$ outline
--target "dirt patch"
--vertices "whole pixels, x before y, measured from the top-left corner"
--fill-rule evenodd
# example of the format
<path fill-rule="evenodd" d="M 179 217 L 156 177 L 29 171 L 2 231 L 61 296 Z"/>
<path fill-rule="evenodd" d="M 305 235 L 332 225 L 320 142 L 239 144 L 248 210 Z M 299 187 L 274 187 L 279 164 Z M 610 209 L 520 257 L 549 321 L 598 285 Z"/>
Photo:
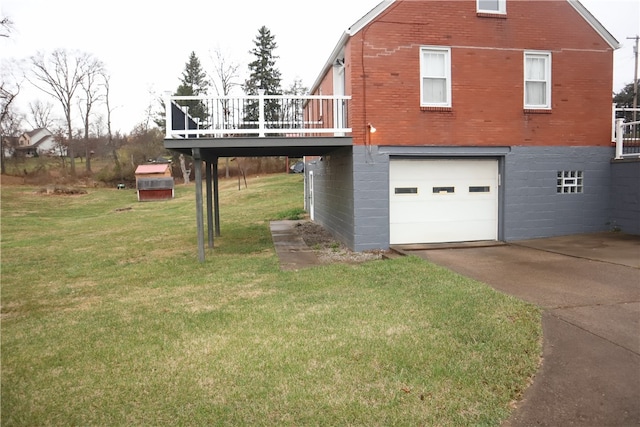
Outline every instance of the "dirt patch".
<path fill-rule="evenodd" d="M 49 186 L 42 188 L 38 191 L 39 194 L 56 195 L 82 195 L 87 194 L 87 191 L 83 189 L 71 187 L 54 185 L 56 186 Z"/>
<path fill-rule="evenodd" d="M 3 174 L 0 179 L 0 183 L 3 185 L 24 185 L 25 181 L 24 177 L 18 176 L 7 175 Z"/>
<path fill-rule="evenodd" d="M 321 262 L 326 264 L 335 263 L 344 263 L 355 264 L 373 260 L 381 259 L 385 251 L 379 250 L 372 251 L 354 252 L 349 249 L 319 224 L 309 221 L 301 221 L 295 225 L 295 229 L 302 238 L 305 243 L 314 251 Z"/>

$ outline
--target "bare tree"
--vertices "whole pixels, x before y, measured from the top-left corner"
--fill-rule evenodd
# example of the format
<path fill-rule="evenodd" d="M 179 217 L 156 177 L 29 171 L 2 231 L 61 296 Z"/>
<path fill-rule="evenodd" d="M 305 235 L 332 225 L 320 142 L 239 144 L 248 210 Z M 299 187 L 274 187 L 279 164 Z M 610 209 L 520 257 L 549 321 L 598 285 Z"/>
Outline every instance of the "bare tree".
<path fill-rule="evenodd" d="M 293 99 L 284 105 L 281 112 L 283 120 L 289 122 L 291 127 L 304 127 L 304 103 L 302 99 Z M 292 84 L 284 92 L 285 95 L 293 95 L 295 96 L 308 94 L 308 89 L 303 84 L 301 78 L 296 78 Z"/>
<path fill-rule="evenodd" d="M 21 84 L 15 77 L 14 68 L 15 64 L 10 62 L 3 62 L 2 67 L 0 83 L 0 173 L 6 173 L 5 158 L 5 149 L 8 142 L 7 137 L 16 132 L 20 122 L 20 118 L 14 110 L 12 105 L 19 93 Z"/>
<path fill-rule="evenodd" d="M 122 167 L 118 157 L 116 144 L 114 142 L 111 125 L 111 116 L 113 109 L 110 104 L 110 76 L 103 69 L 102 78 L 103 76 L 104 97 L 107 113 L 107 144 L 110 148 L 114 160 L 116 171 L 119 174 L 121 181 L 123 177 Z"/>
<path fill-rule="evenodd" d="M 13 22 L 7 17 L 3 17 L 0 21 L 0 37 L 4 37 L 8 38 L 13 30 Z"/>
<path fill-rule="evenodd" d="M 59 156 L 61 168 L 62 170 L 66 170 L 66 156 L 68 149 L 65 137 L 65 132 L 64 126 L 58 124 L 54 124 L 53 128 L 49 130 L 54 134 L 54 152 Z"/>
<path fill-rule="evenodd" d="M 211 57 L 214 64 L 214 72 L 215 76 L 210 76 L 212 84 L 218 96 L 225 96 L 229 95 L 233 87 L 241 85 L 235 80 L 239 78 L 238 70 L 240 65 L 238 64 L 227 60 L 220 48 L 216 48 L 213 54 L 215 58 Z"/>
<path fill-rule="evenodd" d="M 68 154 L 70 158 L 70 174 L 75 177 L 75 156 L 72 141 L 73 137 L 72 118 L 72 111 L 73 97 L 85 78 L 87 71 L 91 69 L 91 64 L 96 61 L 90 54 L 78 52 L 70 53 L 63 49 L 58 49 L 47 55 L 40 53 L 30 58 L 33 69 L 33 73 L 36 82 L 30 82 L 37 88 L 59 101 L 62 107 L 66 121 L 68 144 Z"/>
<path fill-rule="evenodd" d="M 100 98 L 98 78 L 103 75 L 104 66 L 99 60 L 92 58 L 87 62 L 84 74 L 84 78 L 79 82 L 84 95 L 84 111 L 82 104 L 78 103 L 81 112 L 84 129 L 84 139 L 86 162 L 86 171 L 91 173 L 91 152 L 89 144 L 89 137 L 90 119 L 91 111 L 95 102 Z"/>
<path fill-rule="evenodd" d="M 29 108 L 31 117 L 33 121 L 28 123 L 35 129 L 40 128 L 50 128 L 53 124 L 53 120 L 51 116 L 53 106 L 50 102 L 44 103 L 39 100 L 29 103 Z"/>
<path fill-rule="evenodd" d="M 105 117 L 101 114 L 97 114 L 99 115 L 95 115 L 93 120 L 92 120 L 90 133 L 96 138 L 99 140 L 103 137 L 105 122 Z"/>
<path fill-rule="evenodd" d="M 210 76 L 210 80 L 218 96 L 228 96 L 233 88 L 233 87 L 241 85 L 237 81 L 239 74 L 238 75 L 239 64 L 227 61 L 227 60 L 219 47 L 214 52 L 215 58 L 211 58 L 214 64 L 214 72 L 215 76 Z M 222 110 L 224 115 L 224 120 L 227 124 L 229 121 L 229 117 L 232 113 L 229 107 L 229 101 L 225 99 L 220 101 Z M 229 159 L 228 156 L 225 160 L 225 177 L 229 179 Z"/>
<path fill-rule="evenodd" d="M 154 120 L 154 116 L 161 116 L 161 114 L 153 111 L 156 108 L 158 101 L 162 107 L 162 111 L 164 111 L 164 101 L 161 96 L 157 96 L 152 88 L 149 88 L 148 91 L 149 98 L 149 102 L 147 106 L 144 111 L 145 115 L 145 129 L 149 130 L 150 123 L 155 122 L 159 127 L 164 128 L 165 123 L 163 115 L 161 118 L 161 126 L 158 122 L 158 120 Z"/>
<path fill-rule="evenodd" d="M 190 180 L 190 174 L 191 170 L 186 168 L 185 160 L 185 156 L 182 154 L 180 154 L 179 159 L 181 170 L 183 177 L 184 184 L 189 184 Z"/>

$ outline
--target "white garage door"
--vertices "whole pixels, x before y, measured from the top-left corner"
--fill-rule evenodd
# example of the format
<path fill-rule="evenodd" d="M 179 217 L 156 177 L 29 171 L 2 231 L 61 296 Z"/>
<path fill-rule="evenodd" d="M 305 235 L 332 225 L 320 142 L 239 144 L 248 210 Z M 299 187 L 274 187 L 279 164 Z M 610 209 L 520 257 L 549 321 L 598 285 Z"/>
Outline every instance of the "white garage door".
<path fill-rule="evenodd" d="M 441 160 L 390 160 L 390 244 L 453 242 L 487 240 L 497 240 L 498 218 L 498 160 Z"/>

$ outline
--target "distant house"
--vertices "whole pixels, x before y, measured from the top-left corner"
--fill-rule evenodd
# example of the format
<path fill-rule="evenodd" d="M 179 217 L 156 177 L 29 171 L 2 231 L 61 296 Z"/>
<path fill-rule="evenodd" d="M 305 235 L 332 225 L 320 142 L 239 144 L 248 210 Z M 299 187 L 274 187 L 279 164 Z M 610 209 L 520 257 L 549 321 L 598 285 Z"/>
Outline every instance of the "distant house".
<path fill-rule="evenodd" d="M 145 201 L 168 200 L 174 198 L 174 181 L 171 175 L 171 165 L 167 163 L 157 164 L 139 165 L 135 172 L 138 201 Z"/>
<path fill-rule="evenodd" d="M 17 145 L 14 154 L 26 156 L 30 157 L 44 155 L 54 155 L 56 148 L 55 137 L 47 128 L 39 128 L 28 132 L 26 132 L 19 136 Z"/>

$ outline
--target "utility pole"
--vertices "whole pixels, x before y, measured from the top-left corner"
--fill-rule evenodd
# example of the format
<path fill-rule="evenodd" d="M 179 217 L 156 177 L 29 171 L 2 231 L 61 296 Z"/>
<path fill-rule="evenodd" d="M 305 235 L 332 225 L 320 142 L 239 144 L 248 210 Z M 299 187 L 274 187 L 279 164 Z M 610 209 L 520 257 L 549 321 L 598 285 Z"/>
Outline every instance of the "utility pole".
<path fill-rule="evenodd" d="M 637 119 L 637 113 L 635 109 L 637 108 L 638 94 L 638 48 L 640 36 L 636 35 L 635 37 L 626 37 L 630 40 L 635 40 L 634 52 L 635 60 L 634 78 L 633 85 L 634 90 L 633 105 L 633 121 L 635 122 Z"/>

